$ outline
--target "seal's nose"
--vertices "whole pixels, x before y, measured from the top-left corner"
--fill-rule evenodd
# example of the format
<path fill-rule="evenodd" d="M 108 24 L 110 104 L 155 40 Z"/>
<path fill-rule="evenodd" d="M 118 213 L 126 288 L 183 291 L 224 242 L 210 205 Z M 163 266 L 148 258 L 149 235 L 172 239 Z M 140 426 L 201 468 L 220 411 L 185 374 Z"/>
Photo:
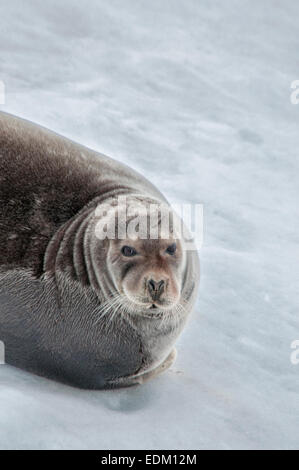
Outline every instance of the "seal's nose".
<path fill-rule="evenodd" d="M 163 280 L 158 281 L 158 282 L 152 279 L 148 281 L 148 289 L 150 294 L 153 299 L 153 300 L 157 300 L 161 295 L 164 291 L 165 287 L 165 281 Z"/>

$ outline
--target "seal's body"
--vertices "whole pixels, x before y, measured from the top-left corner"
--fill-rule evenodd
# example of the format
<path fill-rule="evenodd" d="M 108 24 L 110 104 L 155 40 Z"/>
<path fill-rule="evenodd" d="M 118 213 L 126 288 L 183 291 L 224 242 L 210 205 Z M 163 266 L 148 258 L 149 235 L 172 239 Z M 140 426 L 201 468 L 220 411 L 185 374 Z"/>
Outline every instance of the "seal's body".
<path fill-rule="evenodd" d="M 5 345 L 6 362 L 34 373 L 85 388 L 107 388 L 132 385 L 140 383 L 165 369 L 172 363 L 174 356 L 174 342 L 184 326 L 194 301 L 198 278 L 197 254 L 191 252 L 183 255 L 183 248 L 161 248 L 162 244 L 142 244 L 137 248 L 118 246 L 117 240 L 112 244 L 94 237 L 97 208 L 119 196 L 166 202 L 160 192 L 148 181 L 128 167 L 33 124 L 4 113 L 0 113 L 0 339 Z M 153 256 L 160 260 L 153 262 Z M 175 322 L 171 316 L 175 312 Z"/>

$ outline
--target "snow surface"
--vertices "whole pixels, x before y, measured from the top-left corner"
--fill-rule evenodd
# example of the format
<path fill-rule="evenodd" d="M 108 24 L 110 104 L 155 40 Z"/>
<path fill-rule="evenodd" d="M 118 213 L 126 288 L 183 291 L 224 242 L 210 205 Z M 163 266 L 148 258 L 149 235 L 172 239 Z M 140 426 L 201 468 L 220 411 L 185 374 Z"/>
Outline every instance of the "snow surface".
<path fill-rule="evenodd" d="M 299 78 L 298 2 L 291 0 L 200 0 L 92 0 L 45 0 L 10 0 L 0 4 L 0 78 L 6 85 L 6 103 L 1 109 L 34 121 L 135 167 L 163 190 L 172 201 L 204 203 L 205 239 L 201 255 L 202 272 L 200 297 L 191 322 L 178 343 L 178 359 L 171 371 L 140 388 L 109 392 L 91 392 L 74 389 L 37 377 L 5 365 L 0 367 L 0 448 L 5 449 L 122 449 L 299 448 L 299 367 L 290 363 L 291 342 L 299 337 L 298 310 L 299 257 L 298 240 L 298 131 L 299 107 L 290 103 L 291 82 Z"/>

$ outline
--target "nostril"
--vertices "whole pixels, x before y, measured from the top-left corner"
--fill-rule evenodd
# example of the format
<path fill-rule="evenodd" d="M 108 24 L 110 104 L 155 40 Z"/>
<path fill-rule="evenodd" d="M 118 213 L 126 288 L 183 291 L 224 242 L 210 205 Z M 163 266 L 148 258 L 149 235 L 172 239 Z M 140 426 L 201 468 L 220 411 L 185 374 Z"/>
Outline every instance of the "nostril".
<path fill-rule="evenodd" d="M 156 293 L 154 294 L 160 293 L 164 290 L 165 282 L 164 280 L 159 281 L 157 282 L 151 279 L 148 282 L 149 291 L 152 293 Z"/>
<path fill-rule="evenodd" d="M 156 289 L 156 282 L 152 280 L 151 279 L 148 283 L 149 289 L 151 291 L 155 291 Z"/>

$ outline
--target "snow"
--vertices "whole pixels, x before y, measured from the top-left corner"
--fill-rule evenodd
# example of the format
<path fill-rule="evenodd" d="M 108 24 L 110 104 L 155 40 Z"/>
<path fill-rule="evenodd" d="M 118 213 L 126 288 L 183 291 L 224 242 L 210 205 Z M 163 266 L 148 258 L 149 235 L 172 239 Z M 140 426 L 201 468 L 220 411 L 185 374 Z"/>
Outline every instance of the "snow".
<path fill-rule="evenodd" d="M 0 5 L 1 79 L 6 87 L 6 102 L 0 108 L 46 126 L 77 141 L 129 164 L 154 182 L 172 202 L 204 203 L 205 230 L 201 261 L 202 271 L 200 296 L 191 321 L 178 343 L 178 361 L 172 369 L 154 381 L 138 388 L 109 392 L 88 392 L 67 387 L 4 365 L 0 366 L 0 449 L 206 449 L 299 448 L 299 367 L 290 363 L 291 343 L 299 338 L 298 311 L 299 252 L 298 243 L 298 131 L 299 105 L 290 104 L 291 83 L 299 78 L 298 53 L 299 47 L 298 24 L 299 4 L 291 0 L 196 1 L 168 0 L 117 0 L 63 1 L 11 0 Z"/>

